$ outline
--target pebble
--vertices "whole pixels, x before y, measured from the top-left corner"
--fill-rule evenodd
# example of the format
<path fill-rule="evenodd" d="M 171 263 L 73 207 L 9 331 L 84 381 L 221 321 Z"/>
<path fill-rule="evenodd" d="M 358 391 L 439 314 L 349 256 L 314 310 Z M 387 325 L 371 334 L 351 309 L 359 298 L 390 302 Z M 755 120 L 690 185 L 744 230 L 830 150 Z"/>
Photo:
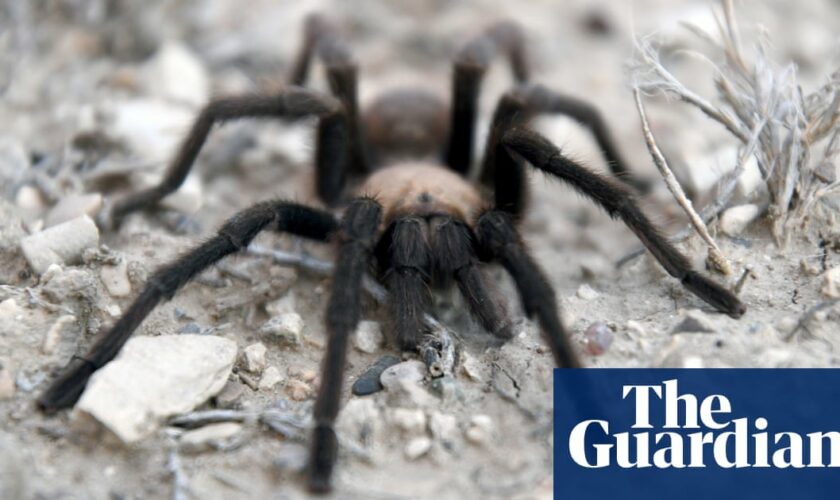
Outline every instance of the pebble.
<path fill-rule="evenodd" d="M 10 369 L 4 367 L 0 367 L 0 401 L 10 399 L 15 395 L 16 389 L 15 382 L 15 378 Z"/>
<path fill-rule="evenodd" d="M 383 387 L 387 390 L 393 390 L 398 389 L 400 383 L 406 382 L 417 384 L 423 380 L 427 371 L 426 366 L 423 362 L 416 360 L 410 360 L 396 364 L 385 369 L 380 376 L 380 381 Z"/>
<path fill-rule="evenodd" d="M 702 333 L 713 333 L 717 330 L 711 320 L 702 312 L 696 309 L 688 311 L 683 315 L 683 319 L 674 328 L 671 333 L 683 333 L 687 332 Z"/>
<path fill-rule="evenodd" d="M 154 337 L 142 336 L 131 338 L 116 358 L 101 369 L 92 377 L 74 410 L 74 420 L 84 420 L 90 417 L 107 428 L 123 442 L 127 444 L 136 442 L 152 434 L 167 417 L 191 411 L 219 392 L 226 383 L 236 360 L 237 350 L 235 342 L 218 336 L 202 335 L 163 335 Z"/>
<path fill-rule="evenodd" d="M 406 457 L 410 460 L 415 460 L 426 454 L 431 449 L 431 441 L 428 437 L 422 436 L 423 437 L 418 437 L 411 440 L 406 444 L 404 451 Z"/>
<path fill-rule="evenodd" d="M 290 379 L 287 383 L 285 389 L 286 392 L 293 401 L 303 401 L 310 398 L 314 394 L 311 386 L 305 382 L 297 379 Z"/>
<path fill-rule="evenodd" d="M 74 315 L 61 315 L 45 334 L 44 340 L 41 347 L 41 351 L 45 354 L 52 354 L 60 342 L 66 328 L 74 323 L 76 319 Z"/>
<path fill-rule="evenodd" d="M 626 324 L 626 328 L 629 333 L 636 337 L 644 337 L 646 334 L 644 327 L 640 322 L 633 320 L 628 320 Z"/>
<path fill-rule="evenodd" d="M 379 323 L 375 321 L 360 321 L 356 329 L 354 339 L 354 346 L 360 351 L 369 354 L 376 353 L 384 343 L 384 337 Z"/>
<path fill-rule="evenodd" d="M 269 366 L 271 367 L 266 368 L 259 382 L 258 386 L 259 390 L 265 391 L 273 389 L 278 384 L 283 381 L 283 377 L 279 369 L 273 366 Z"/>
<path fill-rule="evenodd" d="M 425 413 L 421 410 L 417 409 L 401 408 L 392 408 L 390 412 L 391 421 L 402 431 L 408 435 L 417 435 L 425 433 L 427 421 Z"/>
<path fill-rule="evenodd" d="M 474 357 L 465 352 L 462 353 L 461 366 L 462 370 L 465 375 L 472 380 L 480 383 L 483 379 L 480 372 L 481 370 L 480 362 Z"/>
<path fill-rule="evenodd" d="M 836 266 L 826 271 L 823 276 L 821 291 L 822 294 L 830 298 L 840 298 L 840 266 Z"/>
<path fill-rule="evenodd" d="M 89 194 L 76 194 L 67 196 L 61 199 L 48 213 L 45 220 L 45 227 L 51 227 L 70 220 L 86 215 L 93 218 L 102 207 L 103 199 L 101 194 L 97 193 L 91 193 Z"/>
<path fill-rule="evenodd" d="M 295 346 L 299 345 L 301 341 L 302 332 L 305 326 L 304 321 L 300 315 L 296 313 L 286 313 L 272 318 L 260 327 L 260 333 L 265 336 L 281 344 Z"/>
<path fill-rule="evenodd" d="M 754 204 L 746 204 L 732 207 L 726 210 L 721 214 L 720 221 L 721 230 L 726 234 L 730 236 L 736 236 L 740 234 L 759 216 L 761 211 L 759 206 Z"/>
<path fill-rule="evenodd" d="M 599 356 L 604 354 L 609 348 L 613 342 L 614 336 L 611 328 L 604 322 L 599 321 L 591 324 L 584 333 L 586 350 L 590 354 L 594 356 Z"/>
<path fill-rule="evenodd" d="M 40 192 L 36 187 L 29 185 L 25 185 L 20 187 L 15 195 L 15 205 L 31 216 L 38 216 L 47 208 L 47 204 Z"/>
<path fill-rule="evenodd" d="M 125 260 L 121 260 L 117 265 L 105 265 L 100 268 L 100 278 L 109 294 L 113 297 L 125 297 L 131 295 L 131 283 L 128 274 L 128 265 Z"/>
<path fill-rule="evenodd" d="M 198 453 L 212 450 L 225 448 L 241 434 L 242 428 L 241 424 L 233 422 L 224 422 L 220 423 L 210 424 L 197 429 L 187 431 L 180 436 L 179 441 L 180 449 L 185 452 L 192 453 Z"/>
<path fill-rule="evenodd" d="M 383 388 L 380 378 L 384 370 L 396 364 L 400 363 L 400 359 L 392 355 L 386 355 L 380 358 L 363 373 L 354 383 L 352 387 L 352 392 L 354 395 L 361 396 L 372 394 L 381 391 Z"/>
<path fill-rule="evenodd" d="M 91 218 L 85 215 L 62 223 L 26 237 L 21 240 L 21 249 L 25 258 L 36 273 L 43 274 L 51 264 L 75 264 L 80 262 L 84 250 L 98 245 L 99 239 L 99 231 Z"/>
<path fill-rule="evenodd" d="M 490 416 L 479 414 L 472 417 L 465 433 L 466 439 L 470 442 L 477 445 L 484 445 L 488 443 L 492 435 L 493 427 L 493 422 Z"/>
<path fill-rule="evenodd" d="M 429 427 L 432 434 L 435 438 L 449 444 L 453 443 L 457 440 L 459 433 L 457 418 L 453 415 L 446 414 L 436 411 L 431 414 L 429 421 Z"/>
<path fill-rule="evenodd" d="M 374 399 L 372 398 L 351 398 L 344 406 L 339 414 L 336 426 L 339 434 L 347 435 L 351 439 L 364 443 L 374 442 L 382 426 L 382 417 Z"/>
<path fill-rule="evenodd" d="M 255 343 L 246 347 L 243 351 L 242 361 L 244 369 L 252 373 L 258 374 L 262 373 L 266 366 L 266 357 L 267 349 L 265 345 L 261 343 Z"/>
<path fill-rule="evenodd" d="M 577 290 L 576 294 L 580 299 L 588 301 L 598 298 L 600 294 L 589 285 L 587 284 L 582 284 Z"/>
<path fill-rule="evenodd" d="M 220 408 L 235 408 L 239 406 L 239 402 L 245 391 L 245 386 L 241 383 L 229 380 L 215 398 L 216 406 Z"/>
<path fill-rule="evenodd" d="M 208 101 L 210 93 L 210 82 L 207 72 L 202 63 L 190 49 L 183 44 L 173 41 L 168 41 L 162 45 L 144 67 L 142 77 L 145 85 L 150 92 L 162 98 L 181 104 L 187 104 L 191 106 L 201 106 Z"/>

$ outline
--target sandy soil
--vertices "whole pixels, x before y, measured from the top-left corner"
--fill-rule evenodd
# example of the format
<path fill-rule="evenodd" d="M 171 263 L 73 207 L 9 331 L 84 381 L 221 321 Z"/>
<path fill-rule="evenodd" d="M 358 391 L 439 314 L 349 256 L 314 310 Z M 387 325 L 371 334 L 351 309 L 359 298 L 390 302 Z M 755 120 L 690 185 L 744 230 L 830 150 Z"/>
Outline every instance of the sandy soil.
<path fill-rule="evenodd" d="M 300 22 L 307 12 L 323 10 L 344 22 L 361 66 L 363 103 L 385 88 L 417 82 L 447 96 L 450 56 L 468 36 L 498 17 L 513 17 L 527 28 L 538 82 L 592 101 L 606 114 L 621 148 L 639 172 L 658 182 L 655 192 L 644 201 L 648 213 L 672 231 L 684 227 L 681 213 L 661 184 L 644 146 L 625 70 L 634 34 L 659 33 L 674 49 L 702 46 L 678 26 L 682 20 L 713 30 L 709 1 L 568 2 L 435 1 L 383 3 L 372 1 L 278 3 L 265 1 L 204 0 L 200 2 L 151 2 L 151 7 L 113 7 L 111 2 L 10 2 L 0 12 L 0 94 L 0 139 L 51 165 L 26 181 L 60 196 L 89 189 L 81 180 L 107 160 L 113 165 L 163 164 L 171 143 L 143 149 L 109 141 L 113 117 L 131 99 L 156 95 L 154 82 L 143 81 L 148 61 L 166 39 L 188 46 L 209 76 L 212 94 L 270 89 L 282 77 L 297 46 Z M 0 404 L 0 490 L 27 498 L 157 498 L 173 496 L 173 480 L 166 465 L 174 434 L 165 429 L 129 449 L 100 442 L 77 432 L 66 413 L 49 419 L 35 412 L 32 401 L 54 371 L 132 299 L 110 295 L 99 278 L 103 259 L 112 254 L 127 261 L 134 295 L 148 273 L 212 232 L 226 217 L 256 201 L 278 196 L 307 200 L 312 142 L 307 127 L 243 121 L 214 132 L 199 162 L 203 207 L 191 217 L 169 212 L 132 215 L 118 231 L 103 232 L 100 243 L 109 249 L 88 256 L 77 279 L 49 286 L 28 268 L 18 249 L 20 239 L 42 219 L 52 201 L 23 199 L 5 171 L 0 202 L 0 304 L 0 364 L 16 378 L 14 395 Z M 796 329 L 802 315 L 823 301 L 823 272 L 839 264 L 835 226 L 821 222 L 794 236 L 785 248 L 778 247 L 761 219 L 738 237 L 716 236 L 737 270 L 732 283 L 747 265 L 755 272 L 740 294 L 750 311 L 738 321 L 713 312 L 673 280 L 647 255 L 617 270 L 613 263 L 638 246 L 633 234 L 561 184 L 533 176 L 532 208 L 521 229 L 556 289 L 576 346 L 585 353 L 585 330 L 597 320 L 609 324 L 615 340 L 603 356 L 583 355 L 589 366 L 837 366 L 836 309 L 825 308 Z M 521 334 L 501 348 L 493 348 L 458 305 L 458 297 L 441 297 L 437 315 L 461 337 L 460 348 L 476 360 L 477 380 L 458 370 L 456 397 L 439 399 L 423 411 L 454 415 L 463 431 L 475 414 L 488 414 L 493 424 L 492 439 L 481 446 L 459 437 L 448 450 L 435 438 L 428 454 L 412 460 L 403 453 L 407 438 L 386 416 L 393 405 L 382 393 L 373 397 L 370 437 L 356 452 L 343 451 L 335 480 L 337 498 L 549 498 L 551 494 L 551 358 L 532 323 L 520 321 Z M 323 342 L 322 312 L 330 280 L 284 269 L 256 256 L 237 256 L 183 289 L 173 300 L 155 309 L 137 334 L 152 335 L 181 332 L 189 322 L 235 341 L 242 348 L 261 339 L 257 329 L 269 317 L 264 305 L 294 295 L 294 309 L 306 320 L 305 341 L 297 350 L 269 345 L 268 362 L 282 371 L 317 369 Z M 301 477 L 287 463 L 300 456 L 301 444 L 254 426 L 245 428 L 241 445 L 229 450 L 179 455 L 191 498 L 303 498 Z M 827 0 L 797 7 L 781 0 L 738 6 L 745 41 L 764 25 L 781 61 L 795 60 L 804 86 L 817 85 L 835 67 L 837 39 L 824 19 L 836 18 L 838 7 Z M 720 127 L 680 103 L 651 98 L 648 110 L 656 134 L 682 179 L 690 178 L 688 168 L 717 170 L 734 161 L 734 142 Z M 588 133 L 565 119 L 552 118 L 538 125 L 571 156 L 599 169 L 604 165 Z M 272 391 L 245 391 L 239 405 L 256 410 L 286 399 L 291 412 L 308 415 L 312 400 L 293 401 L 282 384 Z M 680 57 L 675 49 L 668 67 L 700 92 L 714 95 L 708 65 Z M 374 355 L 351 351 L 345 403 L 364 416 L 348 385 L 387 349 Z M 511 81 L 500 63 L 490 72 L 482 101 L 485 116 Z M 712 332 L 671 333 L 689 311 L 697 310 Z M 75 316 L 49 354 L 43 351 L 44 335 L 66 314 Z M 509 278 L 494 270 L 516 319 L 522 317 Z M 259 244 L 293 250 L 300 242 L 264 234 Z M 694 237 L 681 247 L 702 267 L 705 248 Z M 368 303 L 364 318 L 386 322 L 383 311 Z M 345 418 L 340 427 L 349 435 L 359 434 L 359 423 Z M 309 253 L 331 259 L 331 250 L 304 244 Z M 160 135 L 178 140 L 186 123 Z"/>

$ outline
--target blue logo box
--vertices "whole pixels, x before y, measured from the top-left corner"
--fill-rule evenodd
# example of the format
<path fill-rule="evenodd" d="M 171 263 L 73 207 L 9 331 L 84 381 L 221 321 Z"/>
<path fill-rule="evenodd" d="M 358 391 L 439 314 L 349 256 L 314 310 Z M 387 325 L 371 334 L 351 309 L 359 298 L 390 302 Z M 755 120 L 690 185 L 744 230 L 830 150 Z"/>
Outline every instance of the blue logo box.
<path fill-rule="evenodd" d="M 840 369 L 556 369 L 554 373 L 554 498 L 579 500 L 600 499 L 763 499 L 840 499 Z"/>

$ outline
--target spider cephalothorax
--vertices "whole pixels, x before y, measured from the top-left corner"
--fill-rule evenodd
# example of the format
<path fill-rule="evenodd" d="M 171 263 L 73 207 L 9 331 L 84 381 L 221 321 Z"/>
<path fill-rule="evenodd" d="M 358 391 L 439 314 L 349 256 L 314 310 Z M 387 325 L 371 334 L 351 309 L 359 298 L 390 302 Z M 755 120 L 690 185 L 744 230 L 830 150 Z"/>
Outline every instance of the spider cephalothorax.
<path fill-rule="evenodd" d="M 338 413 L 348 339 L 359 321 L 362 277 L 371 269 L 389 291 L 395 343 L 403 350 L 415 350 L 424 328 L 423 318 L 430 308 L 430 284 L 455 282 L 472 313 L 489 333 L 505 340 L 511 336 L 509 319 L 483 269 L 485 263 L 499 262 L 513 277 L 527 315 L 536 319 L 559 366 L 580 366 L 559 317 L 555 293 L 523 244 L 515 224 L 526 206 L 526 169 L 529 165 L 568 183 L 622 221 L 637 235 L 667 272 L 704 301 L 736 318 L 746 309 L 731 292 L 692 269 L 690 263 L 647 218 L 635 202 L 634 191 L 645 185 L 630 175 L 598 112 L 590 105 L 530 83 L 520 30 L 510 22 L 496 23 L 464 46 L 455 58 L 451 107 L 423 91 L 399 90 L 380 97 L 363 114 L 358 111 L 356 65 L 331 24 L 314 15 L 307 22 L 303 46 L 292 68 L 289 86 L 274 95 L 238 96 L 214 100 L 202 110 L 160 184 L 117 201 L 101 220 L 107 225 L 115 224 L 128 213 L 152 206 L 181 185 L 215 122 L 247 117 L 300 118 L 318 116 L 315 162 L 316 192 L 322 202 L 342 212 L 340 219 L 328 211 L 284 201 L 263 201 L 231 217 L 215 236 L 156 272 L 123 316 L 100 337 L 85 357 L 75 357 L 38 401 L 47 412 L 75 404 L 92 373 L 114 358 L 129 336 L 158 303 L 169 298 L 189 280 L 224 257 L 245 248 L 261 230 L 271 229 L 337 245 L 337 263 L 325 320 L 329 337 L 314 414 L 315 422 L 309 469 L 309 487 L 314 491 L 328 491 L 337 448 L 333 424 Z M 568 158 L 544 137 L 526 127 L 528 119 L 543 112 L 573 116 L 591 129 L 616 179 L 592 172 Z M 494 114 L 477 185 L 465 178 L 471 165 L 478 96 L 482 78 L 495 53 L 507 54 L 518 85 L 500 99 Z M 313 56 L 324 62 L 332 96 L 304 88 Z"/>

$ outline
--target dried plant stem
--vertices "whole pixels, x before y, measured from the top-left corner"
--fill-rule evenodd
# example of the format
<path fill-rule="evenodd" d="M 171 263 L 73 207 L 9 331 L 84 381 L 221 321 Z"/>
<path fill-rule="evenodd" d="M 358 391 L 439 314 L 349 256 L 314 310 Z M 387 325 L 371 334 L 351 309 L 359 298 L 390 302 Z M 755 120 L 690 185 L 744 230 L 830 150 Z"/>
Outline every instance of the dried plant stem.
<path fill-rule="evenodd" d="M 641 121 L 644 136 L 651 155 L 666 184 L 677 202 L 687 214 L 692 224 L 698 233 L 708 245 L 708 251 L 709 261 L 716 270 L 726 275 L 732 272 L 730 264 L 710 234 L 704 222 L 694 209 L 690 200 L 688 200 L 681 186 L 673 174 L 656 142 L 649 125 L 644 109 L 639 88 L 634 87 L 634 97 Z"/>

